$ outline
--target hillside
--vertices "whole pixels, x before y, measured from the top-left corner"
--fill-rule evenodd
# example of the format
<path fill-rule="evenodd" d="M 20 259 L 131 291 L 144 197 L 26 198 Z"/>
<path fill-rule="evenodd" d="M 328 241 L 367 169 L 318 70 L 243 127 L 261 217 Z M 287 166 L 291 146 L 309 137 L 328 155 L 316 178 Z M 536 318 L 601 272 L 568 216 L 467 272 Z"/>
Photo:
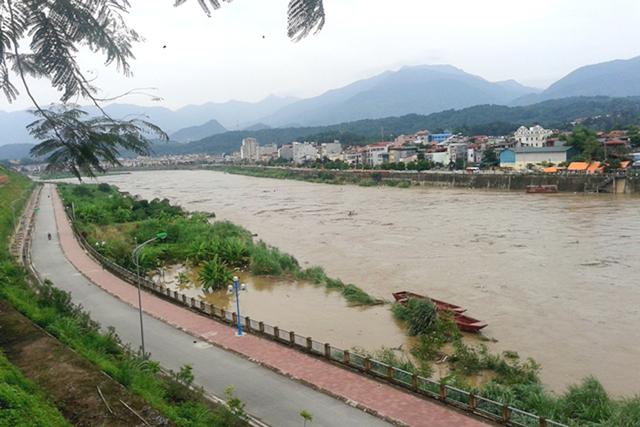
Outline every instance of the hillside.
<path fill-rule="evenodd" d="M 329 126 L 297 127 L 251 131 L 234 131 L 212 136 L 199 141 L 181 145 L 156 145 L 155 150 L 158 154 L 173 153 L 229 153 L 238 150 L 244 137 L 256 137 L 260 144 L 274 143 L 281 144 L 305 140 L 331 141 L 338 138 L 345 144 L 360 144 L 380 139 L 382 129 L 387 140 L 401 134 L 410 134 L 422 129 L 428 129 L 434 133 L 446 129 L 467 134 L 483 134 L 496 135 L 511 133 L 521 125 L 529 125 L 540 124 L 549 128 L 570 128 L 572 120 L 589 118 L 594 126 L 604 127 L 609 126 L 615 127 L 640 122 L 640 97 L 624 98 L 590 97 L 573 98 L 547 101 L 529 106 L 511 107 L 492 105 L 485 105 L 456 110 L 450 110 L 425 116 L 413 114 L 402 116 L 371 120 L 363 120 Z"/>
<path fill-rule="evenodd" d="M 299 101 L 283 108 L 272 115 L 264 118 L 260 121 L 272 126 L 306 126 L 325 125 L 364 119 L 370 119 L 411 114 L 428 114 L 454 108 L 461 108 L 483 104 L 507 104 L 527 93 L 535 92 L 535 89 L 527 88 L 514 81 L 493 83 L 448 65 L 423 66 L 405 67 L 397 71 L 388 71 L 368 79 L 361 80 L 344 87 L 329 91 L 319 96 Z"/>
<path fill-rule="evenodd" d="M 530 95 L 519 99 L 515 102 L 521 105 L 526 103 L 539 102 L 545 100 L 581 96 L 604 96 L 617 97 L 640 96 L 640 56 L 626 60 L 618 60 L 585 66 L 577 69 L 553 84 L 547 89 L 537 95 Z"/>
<path fill-rule="evenodd" d="M 202 139 L 212 135 L 223 133 L 227 131 L 217 120 L 213 119 L 201 125 L 184 128 L 170 135 L 170 141 L 185 143 Z"/>

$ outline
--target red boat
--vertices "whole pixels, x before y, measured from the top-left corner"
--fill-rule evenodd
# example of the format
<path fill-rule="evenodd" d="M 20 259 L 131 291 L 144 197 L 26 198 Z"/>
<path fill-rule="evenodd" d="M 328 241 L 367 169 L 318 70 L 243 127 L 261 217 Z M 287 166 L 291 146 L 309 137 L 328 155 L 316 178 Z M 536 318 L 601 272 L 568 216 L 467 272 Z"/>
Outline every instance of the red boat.
<path fill-rule="evenodd" d="M 406 303 L 410 298 L 427 299 L 433 302 L 436 308 L 436 311 L 444 311 L 453 312 L 454 316 L 453 320 L 461 331 L 470 332 L 478 332 L 487 326 L 487 323 L 463 314 L 461 314 L 467 310 L 459 306 L 442 301 L 426 297 L 422 295 L 406 291 L 400 291 L 392 294 L 397 302 L 401 304 Z"/>
<path fill-rule="evenodd" d="M 436 306 L 436 310 L 441 311 L 451 311 L 455 313 L 463 313 L 467 310 L 459 306 L 442 301 L 431 298 L 425 297 L 425 296 L 406 291 L 399 292 L 392 293 L 396 302 L 402 303 L 406 302 L 410 298 L 425 299 L 429 299 Z"/>
<path fill-rule="evenodd" d="M 532 194 L 547 193 L 558 193 L 558 189 L 557 185 L 528 185 L 526 188 L 526 193 Z"/>
<path fill-rule="evenodd" d="M 461 331 L 470 332 L 478 332 L 487 326 L 487 324 L 477 319 L 461 314 L 454 315 L 454 320 L 458 327 Z"/>

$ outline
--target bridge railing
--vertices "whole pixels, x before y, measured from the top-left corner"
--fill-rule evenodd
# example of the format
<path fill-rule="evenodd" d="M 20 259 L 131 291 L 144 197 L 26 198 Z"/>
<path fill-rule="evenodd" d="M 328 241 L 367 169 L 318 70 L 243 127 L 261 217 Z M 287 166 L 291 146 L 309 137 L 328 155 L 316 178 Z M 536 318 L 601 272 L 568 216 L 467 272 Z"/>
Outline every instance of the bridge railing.
<path fill-rule="evenodd" d="M 425 397 L 437 400 L 445 404 L 507 426 L 528 427 L 567 427 L 566 425 L 546 419 L 508 405 L 497 402 L 458 388 L 409 372 L 357 353 L 335 347 L 329 343 L 316 341 L 312 337 L 308 337 L 252 319 L 248 316 L 242 316 L 240 321 L 247 332 L 264 337 L 358 372 L 405 389 Z M 140 277 L 109 259 L 92 247 L 80 233 L 74 222 L 70 221 L 76 239 L 89 255 L 97 261 L 107 270 L 124 280 L 136 286 L 139 279 L 141 286 L 152 293 L 219 321 L 234 326 L 237 322 L 237 313 L 215 306 L 198 298 L 191 297 L 152 281 L 144 277 Z M 66 207 L 68 218 L 72 218 L 70 210 Z"/>

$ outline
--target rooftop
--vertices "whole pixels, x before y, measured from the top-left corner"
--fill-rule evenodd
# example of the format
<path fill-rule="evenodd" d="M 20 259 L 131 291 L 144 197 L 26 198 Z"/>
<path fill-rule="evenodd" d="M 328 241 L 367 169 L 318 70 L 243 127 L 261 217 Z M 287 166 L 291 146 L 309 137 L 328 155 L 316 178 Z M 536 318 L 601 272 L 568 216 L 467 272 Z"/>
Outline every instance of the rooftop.
<path fill-rule="evenodd" d="M 570 146 L 554 146 L 552 147 L 526 147 L 516 148 L 513 150 L 517 153 L 539 153 L 560 152 L 566 152 L 574 148 Z"/>

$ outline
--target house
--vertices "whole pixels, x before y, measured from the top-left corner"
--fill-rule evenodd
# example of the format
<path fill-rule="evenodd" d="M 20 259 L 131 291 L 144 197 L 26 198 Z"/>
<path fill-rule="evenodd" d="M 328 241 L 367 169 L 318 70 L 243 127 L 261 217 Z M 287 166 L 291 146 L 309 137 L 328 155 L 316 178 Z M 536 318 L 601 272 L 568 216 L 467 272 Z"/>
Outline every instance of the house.
<path fill-rule="evenodd" d="M 517 143 L 516 147 L 534 147 L 538 148 L 546 146 L 547 139 L 554 133 L 550 130 L 545 129 L 538 125 L 528 128 L 521 126 L 514 134 Z"/>
<path fill-rule="evenodd" d="M 395 163 L 404 162 L 408 159 L 416 155 L 418 150 L 416 146 L 403 146 L 399 147 L 394 145 L 388 148 L 388 163 Z"/>
<path fill-rule="evenodd" d="M 446 131 L 442 133 L 432 134 L 428 135 L 428 141 L 437 144 L 439 144 L 449 139 L 452 135 L 450 132 Z"/>
<path fill-rule="evenodd" d="M 587 170 L 589 166 L 589 162 L 572 162 L 568 165 L 567 170 L 568 172 L 577 173 L 586 173 Z"/>
<path fill-rule="evenodd" d="M 574 147 L 566 146 L 561 146 L 557 147 L 530 147 L 510 148 L 503 150 L 500 154 L 500 167 L 510 167 L 518 169 L 524 168 L 530 164 L 539 164 L 543 162 L 552 163 L 556 164 L 566 162 L 579 153 Z"/>
<path fill-rule="evenodd" d="M 312 144 L 308 142 L 301 143 L 299 142 L 293 142 L 293 162 L 296 164 L 302 164 L 308 161 L 315 161 L 318 157 L 318 151 L 316 147 Z"/>
<path fill-rule="evenodd" d="M 370 144 L 365 147 L 363 155 L 363 164 L 373 167 L 378 166 L 389 161 L 389 147 L 394 143 L 390 142 L 381 142 L 379 143 Z"/>

